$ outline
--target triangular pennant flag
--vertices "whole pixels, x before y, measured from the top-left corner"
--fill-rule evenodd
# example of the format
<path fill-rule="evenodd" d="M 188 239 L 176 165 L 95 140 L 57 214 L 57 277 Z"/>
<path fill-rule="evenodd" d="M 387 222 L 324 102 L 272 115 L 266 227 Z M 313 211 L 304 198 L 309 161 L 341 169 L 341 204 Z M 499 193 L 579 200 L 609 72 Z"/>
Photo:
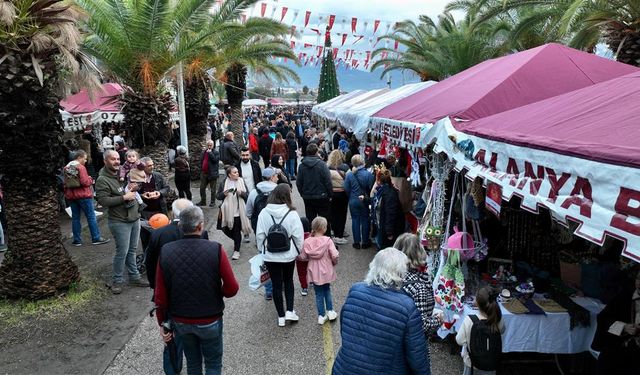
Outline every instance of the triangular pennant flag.
<path fill-rule="evenodd" d="M 290 41 L 291 49 L 295 49 L 295 41 L 292 40 Z"/>
<path fill-rule="evenodd" d="M 314 32 L 318 35 L 320 35 L 320 30 L 316 28 L 310 28 L 310 30 Z"/>
<path fill-rule="evenodd" d="M 380 23 L 380 20 L 375 20 L 374 23 L 373 33 L 375 34 L 376 33 Z"/>
<path fill-rule="evenodd" d="M 328 29 L 331 30 L 333 26 L 335 19 L 336 16 L 335 15 L 331 15 L 329 16 L 328 25 Z"/>
<path fill-rule="evenodd" d="M 267 5 L 266 3 L 262 3 L 261 6 L 261 17 L 264 17 L 266 11 Z"/>
<path fill-rule="evenodd" d="M 288 7 L 283 7 L 281 13 L 281 17 L 280 22 L 282 22 L 287 13 L 288 9 Z"/>
<path fill-rule="evenodd" d="M 352 29 L 352 33 L 355 33 L 356 31 L 357 19 L 356 17 L 352 17 L 351 24 Z"/>
<path fill-rule="evenodd" d="M 304 43 L 304 48 L 308 48 L 312 46 L 312 44 L 308 43 Z"/>
<path fill-rule="evenodd" d="M 271 14 L 269 18 L 273 19 L 276 11 L 277 10 L 277 6 L 275 3 L 272 8 L 272 10 Z"/>
<path fill-rule="evenodd" d="M 364 38 L 364 35 L 360 35 L 360 37 L 359 35 L 356 41 L 355 40 L 353 44 L 355 44 L 359 41 Z"/>
<path fill-rule="evenodd" d="M 333 58 L 336 59 L 338 52 L 338 48 L 333 48 Z"/>
<path fill-rule="evenodd" d="M 325 34 L 325 45 L 327 44 L 330 38 L 330 31 L 326 31 Z"/>
<path fill-rule="evenodd" d="M 321 46 L 317 46 L 318 52 L 318 59 L 321 56 L 324 48 Z"/>
<path fill-rule="evenodd" d="M 310 11 L 306 11 L 305 16 L 304 27 L 307 27 L 310 17 L 311 13 Z"/>
<path fill-rule="evenodd" d="M 345 42 L 347 38 L 347 34 L 345 33 L 346 34 L 342 34 L 342 45 L 340 46 L 344 46 Z"/>
<path fill-rule="evenodd" d="M 293 25 L 291 27 L 291 37 L 293 37 L 296 31 L 296 27 L 297 26 Z"/>
<path fill-rule="evenodd" d="M 397 50 L 399 45 L 399 41 L 396 40 L 394 44 L 394 50 Z"/>
<path fill-rule="evenodd" d="M 293 17 L 293 18 L 291 22 L 292 25 L 295 24 L 296 21 L 299 13 L 299 10 L 294 10 Z"/>

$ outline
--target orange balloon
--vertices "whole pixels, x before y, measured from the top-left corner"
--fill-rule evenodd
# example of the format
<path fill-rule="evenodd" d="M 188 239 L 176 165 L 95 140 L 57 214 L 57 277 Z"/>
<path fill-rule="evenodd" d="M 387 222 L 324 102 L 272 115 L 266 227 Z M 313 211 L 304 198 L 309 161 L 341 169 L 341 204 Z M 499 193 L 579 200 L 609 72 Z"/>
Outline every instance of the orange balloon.
<path fill-rule="evenodd" d="M 162 227 L 168 225 L 170 221 L 168 217 L 165 215 L 161 213 L 157 213 L 152 216 L 149 220 L 149 224 L 152 228 L 157 229 Z"/>

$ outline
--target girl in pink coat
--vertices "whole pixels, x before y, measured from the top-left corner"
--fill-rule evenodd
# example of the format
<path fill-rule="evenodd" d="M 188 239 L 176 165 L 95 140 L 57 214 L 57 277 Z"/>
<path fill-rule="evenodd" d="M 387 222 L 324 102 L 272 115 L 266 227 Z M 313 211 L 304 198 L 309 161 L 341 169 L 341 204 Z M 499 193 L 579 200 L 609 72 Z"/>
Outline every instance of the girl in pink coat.
<path fill-rule="evenodd" d="M 318 324 L 322 325 L 328 320 L 332 321 L 336 319 L 338 315 L 333 309 L 332 299 L 330 287 L 330 283 L 336 280 L 335 266 L 338 260 L 339 254 L 331 238 L 324 235 L 327 229 L 327 220 L 319 216 L 312 221 L 311 228 L 311 236 L 304 241 L 303 250 L 299 257 L 304 260 L 308 259 L 307 279 L 309 283 L 313 283 L 316 299 L 316 303 L 318 311 Z"/>

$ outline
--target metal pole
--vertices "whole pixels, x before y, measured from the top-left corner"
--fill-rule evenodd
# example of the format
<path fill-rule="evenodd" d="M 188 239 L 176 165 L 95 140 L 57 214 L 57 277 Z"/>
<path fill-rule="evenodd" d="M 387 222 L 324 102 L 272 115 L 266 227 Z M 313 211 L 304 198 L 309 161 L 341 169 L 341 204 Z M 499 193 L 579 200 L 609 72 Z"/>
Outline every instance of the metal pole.
<path fill-rule="evenodd" d="M 187 149 L 187 154 L 189 151 L 188 146 L 188 142 L 187 127 L 185 106 L 183 74 L 182 65 L 181 61 L 177 66 L 178 99 L 179 114 L 180 124 L 180 135 L 181 145 Z"/>

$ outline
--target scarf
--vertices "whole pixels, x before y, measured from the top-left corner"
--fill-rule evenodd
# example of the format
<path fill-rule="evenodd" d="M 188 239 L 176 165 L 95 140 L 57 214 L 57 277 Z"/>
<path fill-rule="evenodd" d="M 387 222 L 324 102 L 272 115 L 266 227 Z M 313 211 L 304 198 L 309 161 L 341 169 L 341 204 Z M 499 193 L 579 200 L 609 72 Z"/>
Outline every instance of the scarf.
<path fill-rule="evenodd" d="M 246 192 L 246 188 L 243 180 L 241 177 L 233 183 L 228 177 L 224 183 L 223 192 L 233 187 L 237 188 L 235 193 L 226 196 L 220 208 L 222 215 L 222 227 L 230 230 L 233 229 L 235 212 L 239 212 L 240 222 L 241 220 L 242 233 L 246 234 L 250 234 L 252 230 L 249 220 L 246 215 L 246 205 L 244 199 L 240 199 L 239 195 Z"/>

